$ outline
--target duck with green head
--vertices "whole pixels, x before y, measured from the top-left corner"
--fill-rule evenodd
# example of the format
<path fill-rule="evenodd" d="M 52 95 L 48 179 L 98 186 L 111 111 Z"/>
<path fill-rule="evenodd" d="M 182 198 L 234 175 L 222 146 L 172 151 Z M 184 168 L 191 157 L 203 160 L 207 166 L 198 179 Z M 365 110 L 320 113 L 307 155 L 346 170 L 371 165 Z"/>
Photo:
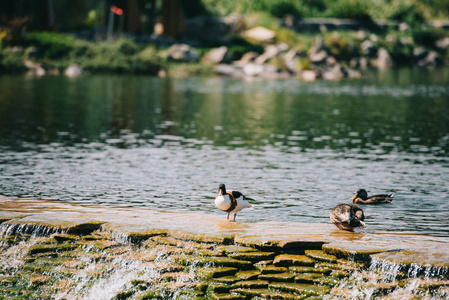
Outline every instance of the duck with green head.
<path fill-rule="evenodd" d="M 353 197 L 351 202 L 357 204 L 376 204 L 389 203 L 393 200 L 394 194 L 381 194 L 370 196 L 368 197 L 367 191 L 364 189 L 359 189 Z"/>

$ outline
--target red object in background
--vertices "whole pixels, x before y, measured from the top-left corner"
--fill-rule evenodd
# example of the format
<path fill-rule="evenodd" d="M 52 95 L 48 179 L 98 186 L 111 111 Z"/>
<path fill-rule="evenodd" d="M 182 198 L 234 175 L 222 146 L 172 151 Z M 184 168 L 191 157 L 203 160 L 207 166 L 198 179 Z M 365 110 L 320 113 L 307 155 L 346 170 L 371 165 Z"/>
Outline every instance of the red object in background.
<path fill-rule="evenodd" d="M 111 6 L 110 10 L 114 13 L 118 15 L 122 15 L 123 13 L 123 9 L 120 8 L 114 5 L 115 6 Z"/>

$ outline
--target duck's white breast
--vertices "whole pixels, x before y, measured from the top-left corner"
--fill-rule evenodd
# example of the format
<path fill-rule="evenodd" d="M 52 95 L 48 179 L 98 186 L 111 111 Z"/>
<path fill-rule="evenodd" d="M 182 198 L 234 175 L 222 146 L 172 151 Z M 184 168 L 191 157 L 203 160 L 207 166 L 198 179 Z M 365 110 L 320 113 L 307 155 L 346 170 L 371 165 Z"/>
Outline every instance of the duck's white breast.
<path fill-rule="evenodd" d="M 215 199 L 215 203 L 216 207 L 220 209 L 221 210 L 225 211 L 229 209 L 231 205 L 231 200 L 229 195 L 220 195 L 222 196 L 217 196 Z"/>

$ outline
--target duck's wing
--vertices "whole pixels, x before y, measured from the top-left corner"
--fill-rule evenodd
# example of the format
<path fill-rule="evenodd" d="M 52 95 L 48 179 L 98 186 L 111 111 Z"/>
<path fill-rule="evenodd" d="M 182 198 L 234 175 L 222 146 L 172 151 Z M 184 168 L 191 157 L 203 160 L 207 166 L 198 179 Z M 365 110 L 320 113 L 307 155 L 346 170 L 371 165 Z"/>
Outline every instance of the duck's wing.
<path fill-rule="evenodd" d="M 374 195 L 369 197 L 365 202 L 367 204 L 376 204 L 385 203 L 389 203 L 392 201 L 394 194 L 381 194 L 377 195 Z"/>
<path fill-rule="evenodd" d="M 255 201 L 254 199 L 247 197 L 240 192 L 238 191 L 230 191 L 235 199 L 243 198 L 241 199 L 246 200 L 251 200 Z"/>
<path fill-rule="evenodd" d="M 330 215 L 331 220 L 335 225 L 335 222 L 340 223 L 345 223 L 349 224 L 351 219 L 351 214 L 347 206 L 338 205 L 332 209 Z"/>

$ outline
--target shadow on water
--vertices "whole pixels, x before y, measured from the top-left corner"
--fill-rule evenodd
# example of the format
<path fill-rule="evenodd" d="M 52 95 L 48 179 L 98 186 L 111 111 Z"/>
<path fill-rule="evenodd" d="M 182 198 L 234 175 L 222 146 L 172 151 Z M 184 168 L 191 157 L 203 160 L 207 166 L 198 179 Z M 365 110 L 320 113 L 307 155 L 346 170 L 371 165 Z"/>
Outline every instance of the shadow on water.
<path fill-rule="evenodd" d="M 0 76 L 0 192 L 11 197 L 34 197 L 92 204 L 105 204 L 179 210 L 199 210 L 223 216 L 213 206 L 213 199 L 219 182 L 226 182 L 228 187 L 238 189 L 257 200 L 255 207 L 238 214 L 247 221 L 274 220 L 329 223 L 328 212 L 337 203 L 348 202 L 358 188 L 365 187 L 369 193 L 391 192 L 396 194 L 395 201 L 384 206 L 364 207 L 369 231 L 379 229 L 410 231 L 448 236 L 449 220 L 447 200 L 449 173 L 449 71 L 445 69 L 426 70 L 416 69 L 400 69 L 371 73 L 365 79 L 334 82 L 321 81 L 308 83 L 293 80 L 248 80 L 221 78 L 162 78 L 131 76 L 87 76 L 74 79 L 59 77 L 32 78 L 19 76 Z"/>

